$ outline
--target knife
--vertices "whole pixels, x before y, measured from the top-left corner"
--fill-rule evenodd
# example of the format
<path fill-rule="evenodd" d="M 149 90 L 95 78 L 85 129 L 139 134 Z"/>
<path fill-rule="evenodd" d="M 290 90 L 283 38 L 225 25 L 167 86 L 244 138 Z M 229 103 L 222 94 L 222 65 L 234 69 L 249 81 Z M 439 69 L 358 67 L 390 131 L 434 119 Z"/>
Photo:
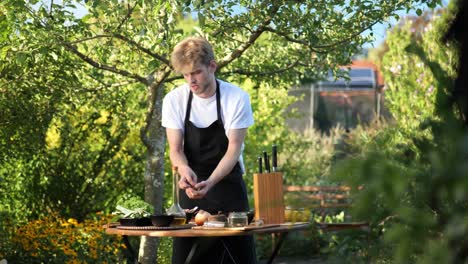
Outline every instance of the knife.
<path fill-rule="evenodd" d="M 257 159 L 258 161 L 258 173 L 262 173 L 262 157 L 260 156 L 259 155 Z"/>
<path fill-rule="evenodd" d="M 270 172 L 270 167 L 268 155 L 266 151 L 263 151 L 264 160 L 265 164 L 265 172 L 268 173 Z"/>
<path fill-rule="evenodd" d="M 273 172 L 277 172 L 278 171 L 277 158 L 277 145 L 273 145 L 272 148 L 272 170 Z"/>

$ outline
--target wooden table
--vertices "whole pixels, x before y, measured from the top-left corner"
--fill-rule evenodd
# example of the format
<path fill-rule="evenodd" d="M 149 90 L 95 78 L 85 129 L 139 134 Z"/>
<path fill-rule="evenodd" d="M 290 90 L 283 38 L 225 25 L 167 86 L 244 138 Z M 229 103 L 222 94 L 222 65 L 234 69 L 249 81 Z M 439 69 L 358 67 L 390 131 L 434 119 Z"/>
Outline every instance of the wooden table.
<path fill-rule="evenodd" d="M 115 227 L 106 227 L 105 229 L 106 233 L 114 235 L 122 235 L 127 246 L 130 246 L 128 242 L 128 236 L 138 236 L 161 237 L 215 237 L 238 236 L 261 234 L 274 234 L 278 235 L 278 239 L 275 243 L 271 256 L 269 258 L 267 263 L 272 263 L 280 248 L 285 237 L 292 231 L 306 230 L 311 223 L 302 222 L 298 223 L 287 223 L 275 225 L 254 226 L 250 226 L 242 228 L 206 228 L 196 227 L 189 229 L 167 230 L 134 230 L 122 229 Z M 186 263 L 190 262 L 191 253 L 189 255 Z"/>

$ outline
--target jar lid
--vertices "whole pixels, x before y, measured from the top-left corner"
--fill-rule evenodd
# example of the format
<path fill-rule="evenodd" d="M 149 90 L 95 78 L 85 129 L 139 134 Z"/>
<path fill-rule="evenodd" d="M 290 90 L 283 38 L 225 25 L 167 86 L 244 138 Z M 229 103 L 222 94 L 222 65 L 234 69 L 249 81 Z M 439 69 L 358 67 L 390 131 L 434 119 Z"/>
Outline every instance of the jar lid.
<path fill-rule="evenodd" d="M 247 217 L 247 213 L 245 212 L 231 212 L 229 215 L 229 217 Z"/>

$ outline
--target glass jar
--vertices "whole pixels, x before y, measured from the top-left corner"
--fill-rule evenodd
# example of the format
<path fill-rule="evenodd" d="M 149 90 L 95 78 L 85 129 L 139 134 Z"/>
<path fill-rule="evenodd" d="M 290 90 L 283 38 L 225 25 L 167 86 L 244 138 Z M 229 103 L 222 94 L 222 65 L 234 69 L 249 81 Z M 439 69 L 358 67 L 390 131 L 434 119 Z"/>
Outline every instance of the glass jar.
<path fill-rule="evenodd" d="M 228 221 L 228 226 L 231 227 L 240 227 L 247 226 L 248 224 L 248 217 L 246 212 L 232 212 L 229 214 Z"/>

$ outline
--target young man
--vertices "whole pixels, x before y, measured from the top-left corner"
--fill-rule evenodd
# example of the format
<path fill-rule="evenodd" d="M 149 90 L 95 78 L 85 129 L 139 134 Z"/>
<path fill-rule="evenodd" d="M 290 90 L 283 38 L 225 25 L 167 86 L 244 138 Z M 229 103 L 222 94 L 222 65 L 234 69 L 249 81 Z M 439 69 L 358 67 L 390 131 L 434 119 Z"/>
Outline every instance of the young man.
<path fill-rule="evenodd" d="M 203 37 L 189 37 L 175 46 L 171 59 L 172 65 L 176 71 L 183 74 L 186 83 L 169 92 L 163 100 L 162 124 L 166 129 L 169 146 L 171 163 L 178 167 L 181 177 L 179 184 L 180 203 L 183 208 L 192 208 L 196 206 L 213 214 L 221 211 L 227 214 L 234 211 L 248 211 L 249 209 L 245 184 L 242 177 L 244 170 L 242 155 L 247 128 L 254 123 L 248 94 L 235 85 L 216 79 L 215 74 L 217 67 L 212 47 Z M 255 249 L 252 236 L 240 237 L 208 238 L 196 238 L 200 242 L 191 263 L 256 263 Z M 184 263 L 195 241 L 195 238 L 174 238 L 173 255 L 173 263 Z"/>

